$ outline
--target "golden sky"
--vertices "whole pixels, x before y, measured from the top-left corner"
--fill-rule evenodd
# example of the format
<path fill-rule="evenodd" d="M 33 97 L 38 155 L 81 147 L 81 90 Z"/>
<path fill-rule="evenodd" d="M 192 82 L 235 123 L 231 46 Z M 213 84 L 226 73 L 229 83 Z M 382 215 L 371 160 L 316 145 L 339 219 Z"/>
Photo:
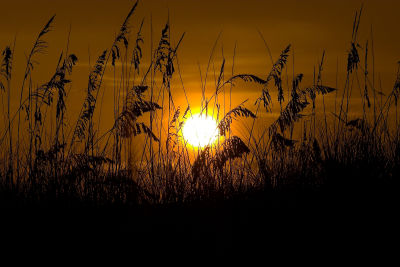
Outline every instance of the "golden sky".
<path fill-rule="evenodd" d="M 293 50 L 289 59 L 288 78 L 291 79 L 293 72 L 306 74 L 304 83 L 311 83 L 313 70 L 318 63 L 324 50 L 326 54 L 324 72 L 324 80 L 327 85 L 335 87 L 337 63 L 341 74 L 345 69 L 354 16 L 355 12 L 364 4 L 363 15 L 361 21 L 359 43 L 364 47 L 366 40 L 371 38 L 372 28 L 375 51 L 375 71 L 382 79 L 383 90 L 387 92 L 394 81 L 397 62 L 400 58 L 400 40 L 398 16 L 400 1 L 392 0 L 305 0 L 301 1 L 291 0 L 280 1 L 258 0 L 141 0 L 132 21 L 132 32 L 136 33 L 140 21 L 144 18 L 144 54 L 149 55 L 150 39 L 150 29 L 153 29 L 153 45 L 157 44 L 162 29 L 169 16 L 173 43 L 177 42 L 182 32 L 186 34 L 179 51 L 180 68 L 184 84 L 193 100 L 198 99 L 200 92 L 200 71 L 204 74 L 213 44 L 221 32 L 214 56 L 214 64 L 210 72 L 210 83 L 213 83 L 213 72 L 219 70 L 223 55 L 226 59 L 227 75 L 231 73 L 234 47 L 237 46 L 235 57 L 235 73 L 252 73 L 265 77 L 271 65 L 267 51 L 258 31 L 262 33 L 275 59 L 286 45 L 292 44 Z M 130 0 L 71 0 L 67 1 L 49 0 L 19 0 L 9 1 L 3 0 L 0 21 L 0 48 L 2 49 L 16 38 L 14 86 L 18 88 L 23 74 L 25 59 L 39 31 L 52 15 L 57 14 L 52 32 L 46 38 L 49 43 L 48 54 L 40 56 L 40 65 L 34 69 L 34 84 L 41 84 L 48 80 L 56 65 L 60 52 L 65 49 L 69 30 L 71 28 L 69 51 L 76 54 L 80 61 L 73 74 L 69 100 L 73 111 L 80 111 L 89 68 L 104 49 L 109 48 L 115 35 L 134 1 Z M 246 97 L 251 105 L 260 92 L 250 88 L 234 88 L 239 103 Z M 181 99 L 180 85 L 176 82 L 176 97 Z M 111 83 L 111 76 L 106 76 L 105 84 Z"/>
<path fill-rule="evenodd" d="M 257 62 L 264 53 L 263 45 L 258 36 L 257 29 L 261 31 L 269 44 L 273 53 L 278 53 L 284 45 L 290 43 L 294 45 L 299 63 L 308 58 L 311 63 L 324 48 L 333 59 L 344 54 L 350 39 L 354 14 L 364 2 L 364 10 L 361 28 L 361 36 L 368 37 L 372 24 L 374 31 L 374 39 L 377 51 L 377 57 L 381 58 L 384 65 L 400 55 L 400 37 L 397 33 L 398 23 L 397 13 L 400 7 L 400 2 L 395 0 L 323 0 L 305 0 L 301 1 L 291 0 L 282 1 L 252 0 L 241 1 L 237 0 L 142 0 L 137 10 L 135 22 L 144 17 L 148 31 L 150 18 L 152 16 L 154 34 L 159 33 L 169 14 L 175 37 L 186 31 L 185 41 L 181 52 L 183 57 L 189 54 L 188 61 L 203 60 L 203 55 L 207 55 L 219 32 L 223 33 L 222 41 L 227 50 L 232 50 L 235 40 L 238 44 L 238 55 L 251 62 Z M 65 40 L 70 24 L 72 28 L 71 41 L 72 49 L 78 54 L 86 55 L 88 46 L 92 47 L 93 53 L 106 47 L 119 27 L 134 1 L 130 0 L 71 0 L 67 1 L 49 0 L 17 0 L 13 1 L 2 1 L 2 14 L 0 24 L 1 45 L 11 42 L 17 33 L 19 48 L 23 48 L 25 44 L 30 44 L 38 31 L 52 14 L 57 14 L 56 21 L 51 46 L 60 46 Z"/>

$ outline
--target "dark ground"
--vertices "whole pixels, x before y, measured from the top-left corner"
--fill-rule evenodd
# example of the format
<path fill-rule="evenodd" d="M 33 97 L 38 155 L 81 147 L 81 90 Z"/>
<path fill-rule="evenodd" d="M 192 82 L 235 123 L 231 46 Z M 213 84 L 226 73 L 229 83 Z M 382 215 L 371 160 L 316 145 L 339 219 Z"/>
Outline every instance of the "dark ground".
<path fill-rule="evenodd" d="M 127 208 L 116 207 L 100 208 L 32 207 L 2 209 L 1 224 L 3 245 L 12 250 L 64 251 L 70 256 L 91 250 L 108 254 L 112 250 L 123 256 L 138 255 L 181 255 L 199 257 L 214 255 L 261 255 L 270 256 L 282 253 L 291 258 L 294 252 L 306 256 L 329 254 L 331 258 L 348 256 L 371 257 L 381 251 L 389 256 L 394 255 L 398 246 L 399 212 L 397 202 L 398 194 L 390 188 L 369 190 L 329 191 L 322 188 L 317 190 L 288 190 L 272 193 L 257 193 L 223 201 L 194 203 L 186 205 L 176 205 Z"/>

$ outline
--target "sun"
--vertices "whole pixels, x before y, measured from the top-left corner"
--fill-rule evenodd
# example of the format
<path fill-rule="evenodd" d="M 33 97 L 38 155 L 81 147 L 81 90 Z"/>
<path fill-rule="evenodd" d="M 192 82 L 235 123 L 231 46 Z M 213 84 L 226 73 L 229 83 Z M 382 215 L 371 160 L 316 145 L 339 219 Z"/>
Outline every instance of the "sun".
<path fill-rule="evenodd" d="M 217 123 L 211 116 L 207 116 L 198 114 L 187 119 L 182 130 L 184 139 L 192 146 L 201 148 L 213 143 L 218 137 L 218 132 Z"/>

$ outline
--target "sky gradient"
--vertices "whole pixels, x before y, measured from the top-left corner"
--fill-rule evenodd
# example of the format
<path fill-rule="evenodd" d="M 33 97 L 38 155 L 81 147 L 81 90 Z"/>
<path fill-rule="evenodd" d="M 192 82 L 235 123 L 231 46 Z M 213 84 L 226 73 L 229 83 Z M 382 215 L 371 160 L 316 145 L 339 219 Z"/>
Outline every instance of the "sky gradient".
<path fill-rule="evenodd" d="M 400 58 L 400 36 L 398 32 L 398 13 L 400 2 L 392 0 L 354 0 L 350 1 L 338 0 L 272 1 L 250 0 L 243 1 L 213 0 L 141 0 L 132 21 L 132 34 L 136 33 L 140 21 L 144 19 L 143 35 L 144 39 L 144 69 L 149 58 L 152 39 L 153 49 L 157 44 L 163 27 L 169 18 L 171 26 L 172 43 L 176 43 L 184 32 L 185 36 L 179 51 L 179 67 L 184 85 L 192 101 L 199 101 L 201 80 L 204 76 L 213 45 L 220 34 L 213 58 L 213 63 L 210 69 L 210 85 L 214 83 L 214 73 L 219 71 L 222 57 L 226 58 L 226 76 L 231 75 L 233 58 L 235 54 L 234 73 L 253 73 L 265 78 L 271 66 L 271 62 L 266 47 L 259 33 L 264 37 L 275 60 L 288 43 L 292 45 L 288 66 L 288 82 L 294 74 L 301 73 L 305 74 L 304 84 L 309 85 L 312 81 L 314 68 L 320 61 L 323 51 L 326 53 L 323 76 L 324 83 L 329 86 L 340 87 L 345 69 L 355 12 L 364 4 L 359 35 L 359 43 L 364 49 L 367 38 L 371 41 L 371 32 L 373 35 L 376 78 L 381 77 L 382 90 L 386 93 L 390 90 L 395 78 L 397 62 Z M 63 1 L 41 0 L 15 0 L 2 3 L 3 12 L 0 18 L 0 45 L 2 49 L 16 38 L 14 86 L 18 88 L 24 70 L 25 56 L 29 51 L 39 31 L 52 15 L 56 14 L 55 23 L 51 33 L 47 37 L 49 48 L 47 54 L 40 56 L 40 65 L 34 70 L 34 84 L 41 84 L 48 80 L 56 65 L 60 52 L 66 49 L 69 30 L 70 34 L 69 51 L 77 55 L 79 61 L 72 78 L 73 82 L 69 92 L 69 100 L 72 105 L 72 114 L 79 111 L 82 103 L 90 67 L 103 50 L 110 47 L 114 37 L 134 1 L 128 0 L 109 1 L 105 0 L 77 0 Z M 236 104 L 248 97 L 253 104 L 260 91 L 252 87 L 236 87 L 234 91 Z M 181 82 L 178 78 L 174 83 L 177 102 L 184 105 Z M 112 86 L 112 76 L 106 73 L 105 86 Z M 336 84 L 336 74 L 338 68 L 339 73 L 338 84 Z M 106 101 L 105 106 L 113 104 Z M 236 54 L 232 53 L 236 45 Z"/>

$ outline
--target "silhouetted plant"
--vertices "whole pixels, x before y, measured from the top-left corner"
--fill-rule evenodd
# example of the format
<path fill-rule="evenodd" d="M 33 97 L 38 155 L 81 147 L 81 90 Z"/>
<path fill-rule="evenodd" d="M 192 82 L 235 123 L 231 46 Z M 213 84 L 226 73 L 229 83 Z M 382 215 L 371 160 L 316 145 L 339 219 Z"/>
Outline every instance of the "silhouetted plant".
<path fill-rule="evenodd" d="M 221 136 L 225 136 L 226 132 L 230 131 L 230 127 L 233 119 L 238 116 L 256 118 L 256 115 L 251 111 L 243 106 L 243 104 L 247 101 L 245 101 L 238 106 L 227 112 L 223 118 L 220 121 L 218 125 L 219 133 Z"/>
<path fill-rule="evenodd" d="M 138 5 L 136 1 L 125 18 L 110 47 L 101 54 L 90 71 L 83 105 L 70 136 L 64 137 L 63 127 L 68 127 L 65 117 L 67 113 L 66 86 L 71 84 L 70 75 L 78 60 L 76 54 L 61 52 L 55 72 L 46 83 L 34 89 L 32 71 L 39 64 L 38 56 L 48 48 L 44 38 L 51 29 L 54 19 L 54 15 L 41 30 L 28 57 L 21 88 L 19 105 L 13 117 L 10 111 L 10 98 L 14 51 L 9 45 L 2 51 L 0 70 L 0 90 L 3 97 L 6 93 L 9 100 L 0 145 L 5 140 L 10 142 L 2 152 L 7 158 L 0 169 L 1 189 L 38 202 L 57 199 L 75 200 L 79 203 L 91 203 L 95 206 L 181 203 L 199 200 L 227 199 L 237 195 L 258 191 L 266 195 L 287 187 L 301 190 L 306 187 L 317 188 L 322 184 L 337 191 L 342 187 L 365 185 L 357 178 L 345 180 L 349 173 L 358 173 L 361 178 L 377 184 L 399 173 L 400 135 L 397 118 L 397 102 L 400 96 L 400 75 L 398 70 L 393 89 L 378 108 L 379 116 L 375 116 L 375 92 L 379 93 L 369 81 L 368 66 L 368 41 L 365 48 L 364 69 L 361 64 L 361 47 L 357 41 L 362 8 L 355 16 L 352 38 L 347 56 L 346 77 L 339 113 L 334 112 L 333 128 L 328 123 L 324 97 L 339 89 L 323 85 L 322 74 L 325 51 L 314 73 L 314 83 L 310 86 L 302 88 L 303 74 L 294 75 L 291 85 L 283 83 L 283 70 L 287 66 L 291 45 L 287 46 L 280 54 L 265 79 L 253 74 L 233 74 L 225 81 L 226 69 L 229 64 L 224 55 L 219 63 L 210 56 L 207 72 L 212 64 L 220 66 L 219 73 L 215 73 L 215 87 L 210 98 L 206 98 L 205 79 L 202 94 L 200 113 L 216 115 L 219 134 L 216 141 L 202 148 L 195 148 L 187 144 L 182 132 L 186 120 L 192 112 L 186 90 L 187 107 L 184 112 L 175 105 L 173 95 L 174 90 L 173 75 L 180 72 L 177 54 L 184 35 L 173 45 L 169 20 L 161 31 L 161 37 L 157 47 L 152 50 L 149 62 L 143 59 L 143 20 L 139 23 L 135 41 L 130 42 L 133 15 Z M 114 73 L 114 121 L 104 133 L 100 133 L 101 99 L 102 82 L 109 62 Z M 234 86 L 239 81 L 259 86 L 261 96 L 255 101 L 256 111 L 244 106 L 247 100 L 231 109 L 232 100 L 225 104 L 225 86 Z M 352 84 L 349 77 L 356 77 L 362 69 L 364 77 L 364 91 L 360 86 L 360 94 L 365 104 L 370 107 L 369 90 L 374 92 L 374 120 L 369 117 L 364 107 L 362 115 L 348 118 Z M 270 124 L 260 118 L 259 137 L 254 132 L 255 122 L 262 114 L 258 114 L 261 103 L 275 120 Z M 23 124 L 20 119 L 22 109 L 27 113 L 28 131 L 22 136 L 19 129 Z M 237 119 L 253 121 L 251 128 L 246 125 L 235 129 L 231 124 Z M 273 102 L 270 91 L 276 89 L 280 112 L 273 113 Z M 302 131 L 295 132 L 295 123 L 304 120 Z M 396 124 L 389 124 L 392 111 L 396 111 Z M 146 73 L 139 73 L 140 65 L 148 64 Z M 317 113 L 326 123 L 318 125 Z M 322 113 L 317 101 L 322 96 Z M 140 134 L 144 135 L 134 143 L 133 138 Z M 288 89 L 288 98 L 284 97 L 284 89 Z M 99 111 L 99 124 L 94 122 Z M 18 123 L 18 129 L 13 129 L 13 123 Z M 219 97 L 224 93 L 224 103 Z M 46 115 L 54 109 L 54 114 Z M 24 99 L 28 88 L 28 97 Z"/>

